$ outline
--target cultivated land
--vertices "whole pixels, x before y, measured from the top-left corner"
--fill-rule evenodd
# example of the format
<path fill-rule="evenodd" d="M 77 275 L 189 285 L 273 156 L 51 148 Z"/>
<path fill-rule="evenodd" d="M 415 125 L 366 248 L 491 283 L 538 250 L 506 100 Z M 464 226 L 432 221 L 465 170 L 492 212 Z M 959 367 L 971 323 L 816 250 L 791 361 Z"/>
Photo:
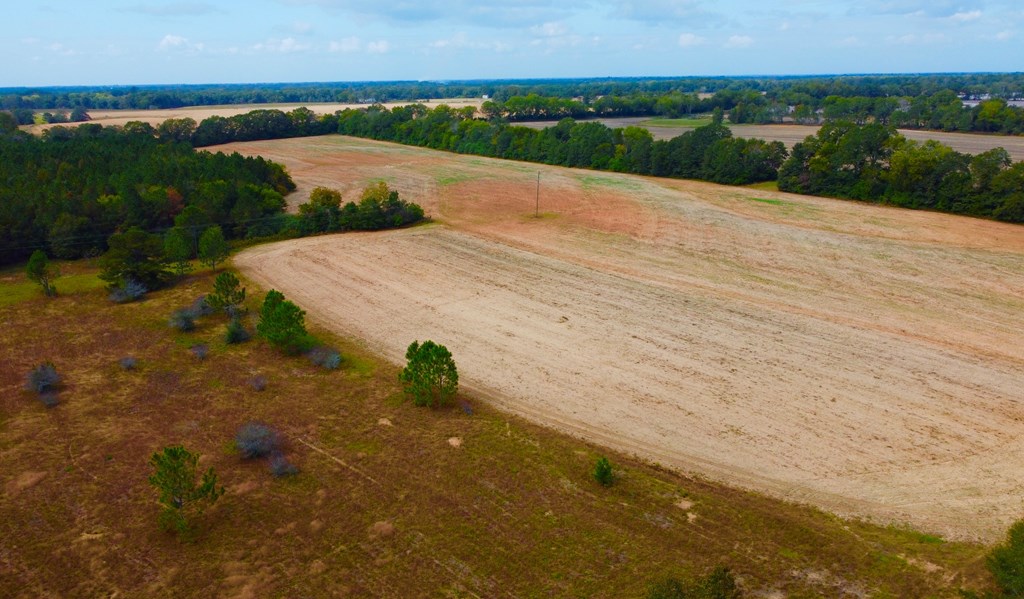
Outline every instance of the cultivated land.
<path fill-rule="evenodd" d="M 431 338 L 452 348 L 466 386 L 504 408 L 551 426 L 676 467 L 846 514 L 911 525 L 957 538 L 995 540 L 1023 511 L 1022 380 L 1024 373 L 1024 228 L 994 222 L 756 190 L 514 163 L 333 136 L 229 145 L 225 148 L 284 162 L 305 194 L 314 184 L 341 188 L 351 200 L 366 183 L 382 178 L 444 224 L 396 232 L 326 236 L 257 247 L 238 255 L 235 263 L 262 286 L 280 288 L 327 327 L 363 338 L 369 347 L 398 363 L 410 340 Z M 532 218 L 537 171 L 542 172 L 541 219 Z"/>
<path fill-rule="evenodd" d="M 1024 160 L 1024 136 L 993 135 L 899 129 L 899 133 L 909 139 L 918 141 L 937 140 L 960 152 L 975 155 L 997 147 L 1005 148 L 1015 162 Z M 782 141 L 789 148 L 802 141 L 808 136 L 816 134 L 820 127 L 813 125 L 779 124 L 767 125 L 742 124 L 733 125 L 726 123 L 736 137 L 764 139 L 770 141 Z M 610 127 L 640 126 L 649 130 L 655 139 L 671 139 L 688 130 L 692 130 L 696 124 L 682 122 L 683 126 L 659 126 L 659 120 L 645 117 L 630 117 L 632 118 L 597 119 Z M 558 121 L 541 121 L 521 124 L 528 127 L 541 128 L 555 125 Z"/>
<path fill-rule="evenodd" d="M 463 406 L 435 412 L 402 401 L 395 367 L 317 329 L 318 338 L 342 349 L 342 369 L 324 372 L 300 357 L 285 358 L 258 340 L 232 347 L 223 343 L 224 315 L 200 318 L 197 330 L 183 335 L 167 327 L 168 314 L 212 289 L 213 274 L 205 270 L 131 305 L 110 304 L 90 263 L 63 264 L 57 299 L 47 299 L 15 269 L 0 274 L 0 596 L 15 598 L 60 597 L 640 597 L 653 579 L 702 575 L 718 564 L 729 566 L 751 597 L 955 597 L 957 587 L 985 589 L 984 547 L 852 521 L 694 478 L 669 473 L 496 411 L 463 393 Z M 201 519 L 192 544 L 158 530 L 156 493 L 146 482 L 150 454 L 177 442 L 202 455 L 201 468 L 214 467 L 227 492 Z M 232 441 L 238 426 L 252 420 L 268 423 L 284 434 L 286 456 L 302 470 L 296 477 L 273 479 L 264 460 L 242 461 Z M 25 373 L 44 360 L 52 360 L 63 379 L 59 406 L 48 409 L 22 389 Z M 603 453 L 615 463 L 617 483 L 606 490 L 588 477 L 595 458 Z M 208 343 L 210 355 L 199 362 L 188 349 L 195 343 Z M 251 310 L 263 293 L 248 282 Z M 268 380 L 263 392 L 249 386 L 254 375 Z M 138 359 L 132 371 L 117 364 L 126 355 Z"/>

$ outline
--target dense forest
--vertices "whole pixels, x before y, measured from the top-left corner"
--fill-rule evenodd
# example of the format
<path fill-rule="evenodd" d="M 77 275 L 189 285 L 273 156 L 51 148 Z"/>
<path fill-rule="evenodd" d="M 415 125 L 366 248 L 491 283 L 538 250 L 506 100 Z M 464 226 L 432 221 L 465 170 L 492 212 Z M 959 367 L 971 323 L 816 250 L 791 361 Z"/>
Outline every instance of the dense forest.
<path fill-rule="evenodd" d="M 295 187 L 282 166 L 262 159 L 194 151 L 191 145 L 159 138 L 144 127 L 105 128 L 91 123 L 72 128 L 56 127 L 37 137 L 20 133 L 8 127 L 0 133 L 0 253 L 0 264 L 22 260 L 39 248 L 54 256 L 69 259 L 105 251 L 108 237 L 115 232 L 133 227 L 157 232 L 177 224 L 198 232 L 211 225 L 221 225 L 227 236 L 242 237 L 272 233 L 285 205 L 283 195 Z"/>

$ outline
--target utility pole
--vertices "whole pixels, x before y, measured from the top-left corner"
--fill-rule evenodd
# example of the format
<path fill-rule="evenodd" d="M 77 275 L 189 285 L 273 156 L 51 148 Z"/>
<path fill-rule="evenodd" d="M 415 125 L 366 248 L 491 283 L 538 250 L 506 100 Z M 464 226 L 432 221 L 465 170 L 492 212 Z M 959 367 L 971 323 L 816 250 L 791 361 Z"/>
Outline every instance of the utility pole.
<path fill-rule="evenodd" d="M 535 218 L 539 218 L 539 202 L 540 180 L 540 171 L 538 171 L 537 174 L 536 200 Z"/>

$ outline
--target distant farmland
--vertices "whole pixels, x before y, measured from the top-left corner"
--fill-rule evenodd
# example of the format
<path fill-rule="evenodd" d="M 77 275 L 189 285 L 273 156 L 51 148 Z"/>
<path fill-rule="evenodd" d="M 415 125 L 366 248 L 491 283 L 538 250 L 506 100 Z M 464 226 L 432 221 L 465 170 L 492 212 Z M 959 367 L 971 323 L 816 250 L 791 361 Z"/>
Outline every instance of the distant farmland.
<path fill-rule="evenodd" d="M 235 263 L 262 286 L 280 288 L 326 326 L 363 338 L 369 346 L 397 363 L 410 339 L 431 337 L 453 349 L 466 386 L 504 408 L 572 433 L 676 467 L 846 514 L 903 523 L 959 538 L 995 539 L 1018 516 L 1024 451 L 1016 441 L 1024 432 L 1019 403 L 1024 364 L 1024 226 L 741 188 L 558 168 L 444 153 L 370 141 L 330 136 L 227 145 L 223 147 L 285 163 L 301 188 L 289 201 L 295 207 L 315 184 L 340 188 L 349 200 L 368 182 L 383 179 L 440 221 L 440 225 L 382 234 L 325 236 L 256 247 L 239 255 Z M 540 219 L 533 218 L 537 173 L 541 175 Z"/>

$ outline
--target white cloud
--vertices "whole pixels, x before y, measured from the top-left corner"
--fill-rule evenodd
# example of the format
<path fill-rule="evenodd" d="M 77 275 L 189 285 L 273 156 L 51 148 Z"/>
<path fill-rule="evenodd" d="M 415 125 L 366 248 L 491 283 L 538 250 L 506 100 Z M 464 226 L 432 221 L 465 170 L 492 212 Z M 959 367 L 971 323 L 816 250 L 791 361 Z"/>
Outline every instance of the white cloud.
<path fill-rule="evenodd" d="M 164 51 L 175 48 L 187 47 L 188 43 L 188 39 L 177 35 L 168 34 L 158 43 L 158 48 Z"/>
<path fill-rule="evenodd" d="M 56 54 L 64 56 L 72 56 L 78 54 L 78 52 L 74 50 L 67 47 L 60 43 L 53 43 L 48 46 L 48 48 L 50 51 Z"/>
<path fill-rule="evenodd" d="M 1014 37 L 1015 33 L 1011 31 L 1006 30 L 999 32 L 995 35 L 995 39 L 999 41 L 1007 41 Z"/>
<path fill-rule="evenodd" d="M 314 27 L 311 23 L 299 21 L 295 21 L 291 27 L 291 31 L 298 35 L 306 35 L 313 32 Z"/>
<path fill-rule="evenodd" d="M 331 41 L 329 45 L 329 51 L 334 52 L 349 53 L 358 52 L 362 46 L 360 39 L 357 37 L 350 37 L 337 41 Z"/>
<path fill-rule="evenodd" d="M 982 15 L 982 10 L 974 10 L 972 11 L 961 11 L 956 13 L 949 17 L 949 19 L 955 22 L 963 23 L 978 20 Z"/>
<path fill-rule="evenodd" d="M 679 35 L 678 42 L 678 46 L 685 48 L 697 46 L 704 44 L 707 40 L 704 38 L 691 33 L 684 33 Z"/>
<path fill-rule="evenodd" d="M 537 25 L 530 28 L 531 33 L 538 36 L 549 37 L 553 37 L 565 35 L 568 31 L 568 30 L 564 24 L 556 22 L 546 22 L 541 25 Z"/>
<path fill-rule="evenodd" d="M 839 47 L 851 47 L 862 46 L 863 44 L 860 39 L 856 36 L 849 36 L 836 42 L 835 45 Z"/>
<path fill-rule="evenodd" d="M 928 34 L 920 35 L 911 33 L 899 36 L 888 36 L 885 41 L 892 45 L 916 45 L 940 43 L 948 41 L 947 37 L 942 34 Z"/>
<path fill-rule="evenodd" d="M 282 39 L 272 39 L 254 45 L 252 49 L 256 51 L 260 51 L 286 54 L 306 51 L 311 48 L 311 44 L 298 42 L 293 38 L 290 37 Z"/>
<path fill-rule="evenodd" d="M 727 48 L 745 48 L 750 46 L 754 43 L 754 39 L 752 37 L 743 35 L 734 35 L 729 37 L 724 46 Z"/>
<path fill-rule="evenodd" d="M 219 12 L 218 8 L 206 3 L 184 2 L 174 2 L 172 3 L 158 4 L 150 3 L 124 7 L 118 10 L 122 12 L 131 12 L 155 16 L 167 17 L 190 16 L 199 16 Z"/>
<path fill-rule="evenodd" d="M 366 52 L 373 54 L 382 54 L 387 53 L 390 49 L 390 43 L 385 40 L 378 40 L 380 41 L 369 42 L 366 46 Z"/>
<path fill-rule="evenodd" d="M 440 49 L 466 49 L 489 50 L 500 52 L 508 51 L 512 49 L 512 45 L 501 41 L 478 41 L 469 39 L 464 32 L 459 32 L 453 37 L 434 41 L 428 44 L 429 48 Z"/>

